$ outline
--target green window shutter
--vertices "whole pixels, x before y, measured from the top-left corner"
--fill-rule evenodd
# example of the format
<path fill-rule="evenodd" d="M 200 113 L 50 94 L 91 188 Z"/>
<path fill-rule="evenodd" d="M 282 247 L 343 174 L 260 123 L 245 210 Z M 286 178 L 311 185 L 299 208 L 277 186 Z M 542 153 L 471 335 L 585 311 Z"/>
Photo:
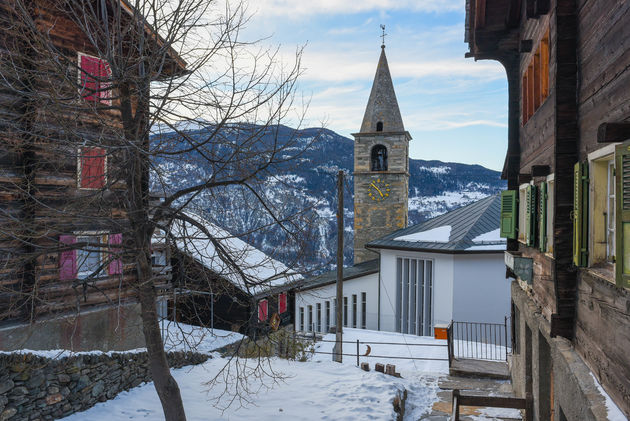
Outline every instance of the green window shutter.
<path fill-rule="evenodd" d="M 574 198 L 573 221 L 573 261 L 576 266 L 587 266 L 588 252 L 587 246 L 588 242 L 588 163 L 578 163 L 574 164 Z"/>
<path fill-rule="evenodd" d="M 531 185 L 527 187 L 526 198 L 526 244 L 531 247 L 536 245 L 536 220 L 537 208 L 536 203 L 537 190 L 536 186 Z"/>
<path fill-rule="evenodd" d="M 502 238 L 515 239 L 516 235 L 517 205 L 517 192 L 513 190 L 506 190 L 501 192 L 500 231 L 500 235 Z"/>
<path fill-rule="evenodd" d="M 547 183 L 543 182 L 540 187 L 539 216 L 539 247 L 541 252 L 547 252 L 547 230 L 546 232 L 547 224 L 547 203 L 548 199 L 547 194 Z"/>
<path fill-rule="evenodd" d="M 618 286 L 625 287 L 630 287 L 630 141 L 616 147 L 615 156 L 615 185 L 616 189 L 615 194 L 616 209 L 615 222 L 615 262 L 616 282 Z"/>

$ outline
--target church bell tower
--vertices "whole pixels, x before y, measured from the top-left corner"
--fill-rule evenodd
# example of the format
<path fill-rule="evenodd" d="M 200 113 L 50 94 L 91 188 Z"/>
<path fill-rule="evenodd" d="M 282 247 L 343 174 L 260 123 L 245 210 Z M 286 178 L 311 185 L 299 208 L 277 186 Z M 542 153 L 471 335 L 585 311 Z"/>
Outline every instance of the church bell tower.
<path fill-rule="evenodd" d="M 365 249 L 364 244 L 407 226 L 408 216 L 409 165 L 408 147 L 411 136 L 404 128 L 391 77 L 383 44 L 372 88 L 359 133 L 354 134 L 354 264 L 379 257 L 376 253 Z"/>

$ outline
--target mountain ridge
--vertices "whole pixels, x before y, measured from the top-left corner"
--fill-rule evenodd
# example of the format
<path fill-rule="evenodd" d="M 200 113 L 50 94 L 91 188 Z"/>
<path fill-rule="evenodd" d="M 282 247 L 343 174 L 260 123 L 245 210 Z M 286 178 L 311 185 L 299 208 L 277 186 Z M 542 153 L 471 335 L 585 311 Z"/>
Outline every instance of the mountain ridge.
<path fill-rule="evenodd" d="M 327 128 L 294 129 L 283 125 L 266 128 L 251 125 L 248 130 L 261 130 L 263 144 L 291 139 L 293 150 L 312 143 L 312 147 L 299 154 L 295 160 L 280 167 L 263 181 L 268 199 L 282 206 L 287 213 L 298 212 L 301 206 L 311 206 L 316 214 L 315 242 L 309 256 L 302 256 L 305 267 L 309 270 L 329 268 L 336 253 L 336 179 L 338 170 L 343 170 L 347 174 L 344 198 L 344 261 L 348 264 L 352 262 L 353 228 L 353 159 L 354 141 Z M 505 182 L 500 179 L 500 173 L 479 165 L 409 158 L 409 226 L 497 193 L 505 188 Z M 252 232 L 253 227 L 261 224 L 262 215 L 256 209 L 250 208 L 247 196 L 237 194 L 232 190 L 226 190 L 222 194 L 202 195 L 195 205 L 209 215 L 212 222 L 236 235 L 247 233 L 242 239 L 285 264 L 291 264 L 302 251 L 298 250 L 283 249 L 284 243 L 278 230 L 273 228 Z M 193 163 L 170 165 L 162 163 L 169 172 L 169 182 L 181 188 L 193 179 L 201 179 L 207 175 L 207 169 Z M 210 128 L 188 128 L 186 132 L 187 137 L 203 136 Z M 238 130 L 229 127 L 223 129 L 221 136 L 233 140 Z M 186 165 L 190 167 L 184 175 L 183 169 Z"/>

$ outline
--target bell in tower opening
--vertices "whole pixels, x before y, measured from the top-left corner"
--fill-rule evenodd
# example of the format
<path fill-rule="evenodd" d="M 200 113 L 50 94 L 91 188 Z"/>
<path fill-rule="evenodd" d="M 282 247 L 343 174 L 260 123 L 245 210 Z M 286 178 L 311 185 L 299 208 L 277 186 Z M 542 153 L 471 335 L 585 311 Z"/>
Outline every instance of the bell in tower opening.
<path fill-rule="evenodd" d="M 371 159 L 372 162 L 371 167 L 371 171 L 387 171 L 387 148 L 382 145 L 377 145 L 372 148 Z"/>

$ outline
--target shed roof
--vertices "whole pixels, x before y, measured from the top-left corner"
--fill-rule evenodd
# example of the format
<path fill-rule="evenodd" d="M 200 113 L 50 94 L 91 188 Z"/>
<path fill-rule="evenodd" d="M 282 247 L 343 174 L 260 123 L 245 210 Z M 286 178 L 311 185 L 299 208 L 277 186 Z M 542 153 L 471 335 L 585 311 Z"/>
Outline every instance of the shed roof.
<path fill-rule="evenodd" d="M 413 226 L 396 231 L 381 238 L 369 242 L 366 247 L 374 249 L 393 249 L 449 253 L 477 253 L 502 252 L 506 246 L 506 240 L 499 237 L 500 209 L 500 195 L 494 195 Z"/>
<path fill-rule="evenodd" d="M 188 212 L 184 215 L 196 223 L 179 220 L 173 221 L 170 228 L 170 235 L 178 249 L 191 257 L 196 261 L 229 281 L 242 290 L 252 295 L 260 294 L 267 290 L 295 282 L 303 277 L 283 264 L 254 247 L 194 213 Z M 207 232 L 199 228 L 196 224 L 203 226 Z"/>

